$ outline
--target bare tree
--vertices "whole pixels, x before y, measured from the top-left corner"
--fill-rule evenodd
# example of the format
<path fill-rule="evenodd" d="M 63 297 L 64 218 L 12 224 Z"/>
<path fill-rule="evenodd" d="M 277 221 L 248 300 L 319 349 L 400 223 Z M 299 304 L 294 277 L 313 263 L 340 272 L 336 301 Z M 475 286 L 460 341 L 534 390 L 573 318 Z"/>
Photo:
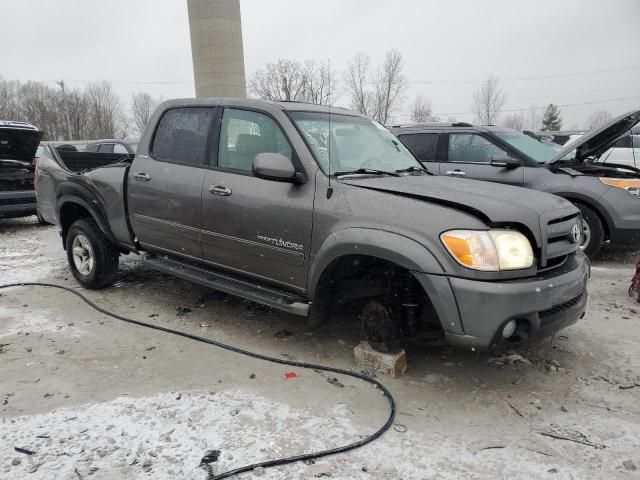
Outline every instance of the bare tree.
<path fill-rule="evenodd" d="M 329 63 L 317 62 L 314 60 L 306 60 L 303 66 L 304 84 L 302 98 L 307 102 L 322 105 L 331 105 L 337 100 L 339 89 L 339 83 L 334 72 L 331 68 Z"/>
<path fill-rule="evenodd" d="M 132 94 L 132 115 L 135 128 L 141 133 L 144 129 L 151 115 L 160 103 L 147 93 L 143 92 Z"/>
<path fill-rule="evenodd" d="M 611 113 L 606 110 L 596 110 L 587 120 L 585 126 L 586 130 L 591 130 L 597 128 L 606 123 L 613 118 Z"/>
<path fill-rule="evenodd" d="M 482 85 L 478 91 L 474 92 L 472 109 L 476 117 L 477 121 L 484 125 L 493 125 L 499 120 L 500 112 L 506 102 L 507 96 L 498 85 L 498 78 L 494 76 L 490 76 Z"/>
<path fill-rule="evenodd" d="M 525 120 L 524 116 L 522 112 L 518 112 L 505 116 L 502 122 L 504 127 L 509 128 L 520 131 L 524 129 L 525 124 Z"/>
<path fill-rule="evenodd" d="M 249 83 L 249 88 L 250 92 L 260 98 L 269 100 L 280 101 L 304 101 L 303 97 L 305 82 L 305 77 L 302 65 L 298 61 L 285 59 L 280 59 L 275 63 L 269 63 L 266 67 L 255 72 Z"/>
<path fill-rule="evenodd" d="M 532 103 L 527 113 L 526 123 L 526 127 L 531 130 L 540 130 L 542 126 L 542 113 L 535 103 Z"/>
<path fill-rule="evenodd" d="M 386 53 L 384 63 L 379 69 L 374 81 L 375 94 L 376 114 L 374 118 L 383 124 L 386 124 L 395 110 L 400 104 L 402 100 L 402 94 L 406 87 L 406 80 L 402 72 L 403 66 L 403 61 L 401 53 L 397 49 L 392 49 Z"/>
<path fill-rule="evenodd" d="M 120 101 L 113 91 L 110 83 L 106 81 L 89 83 L 86 91 L 86 95 L 90 117 L 91 131 L 89 135 L 94 138 L 115 138 L 118 125 L 119 115 L 121 114 Z"/>
<path fill-rule="evenodd" d="M 350 62 L 344 76 L 346 87 L 352 98 L 352 108 L 382 123 L 386 123 L 394 112 L 400 105 L 402 101 L 402 96 L 406 87 L 406 81 L 402 72 L 403 68 L 403 59 L 399 51 L 393 49 L 386 53 L 384 62 L 375 71 L 371 71 L 371 61 L 369 56 L 363 53 L 356 54 Z"/>
<path fill-rule="evenodd" d="M 373 116 L 374 106 L 374 99 L 373 94 L 370 90 L 371 66 L 371 61 L 370 57 L 362 52 L 358 52 L 349 63 L 346 71 L 344 77 L 346 88 L 351 95 L 352 104 L 352 108 L 365 115 Z"/>
<path fill-rule="evenodd" d="M 420 93 L 415 99 L 411 107 L 410 114 L 410 118 L 412 122 L 419 123 L 425 123 L 438 121 L 438 117 L 433 113 L 431 101 L 427 99 Z"/>

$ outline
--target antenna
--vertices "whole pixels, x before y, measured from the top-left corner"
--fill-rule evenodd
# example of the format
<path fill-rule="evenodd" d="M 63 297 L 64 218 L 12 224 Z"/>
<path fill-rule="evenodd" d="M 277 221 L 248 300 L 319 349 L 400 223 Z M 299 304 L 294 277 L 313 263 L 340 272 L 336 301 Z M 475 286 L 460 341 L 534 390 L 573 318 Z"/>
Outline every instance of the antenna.
<path fill-rule="evenodd" d="M 328 77 L 328 94 L 327 98 L 328 102 L 328 115 L 329 119 L 328 123 L 329 125 L 327 141 L 328 157 L 328 186 L 326 194 L 326 198 L 330 199 L 333 193 L 333 189 L 331 186 L 331 179 L 332 175 L 331 170 L 331 74 L 330 57 L 328 60 L 328 69 L 327 73 Z"/>

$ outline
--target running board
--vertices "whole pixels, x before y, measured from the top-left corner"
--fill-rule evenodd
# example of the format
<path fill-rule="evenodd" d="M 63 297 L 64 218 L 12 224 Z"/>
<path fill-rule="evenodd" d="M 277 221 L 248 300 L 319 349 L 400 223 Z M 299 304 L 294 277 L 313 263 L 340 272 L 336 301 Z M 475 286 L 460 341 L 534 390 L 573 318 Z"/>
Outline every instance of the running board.
<path fill-rule="evenodd" d="M 147 254 L 142 257 L 143 264 L 158 270 L 205 286 L 223 292 L 240 297 L 300 316 L 308 316 L 310 304 L 300 297 L 280 290 L 264 287 L 260 285 L 181 262 L 164 256 L 160 257 Z"/>

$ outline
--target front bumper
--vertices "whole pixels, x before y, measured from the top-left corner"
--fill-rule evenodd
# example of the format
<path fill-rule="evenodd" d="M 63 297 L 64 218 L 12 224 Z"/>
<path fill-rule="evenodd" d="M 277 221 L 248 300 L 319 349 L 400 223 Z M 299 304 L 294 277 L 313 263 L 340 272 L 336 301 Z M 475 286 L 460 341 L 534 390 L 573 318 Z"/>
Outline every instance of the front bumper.
<path fill-rule="evenodd" d="M 35 191 L 10 191 L 6 192 L 0 192 L 0 218 L 8 218 L 32 215 L 36 213 L 36 202 Z"/>
<path fill-rule="evenodd" d="M 487 282 L 450 277 L 451 298 L 455 298 L 455 304 L 441 305 L 442 299 L 447 296 L 430 297 L 439 316 L 447 339 L 451 344 L 482 349 L 518 347 L 541 340 L 574 323 L 584 315 L 587 299 L 586 286 L 590 271 L 589 260 L 581 253 L 577 253 L 567 259 L 564 265 L 554 270 L 532 278 L 508 281 Z M 519 335 L 509 343 L 502 338 L 502 329 L 509 320 L 517 320 L 519 327 Z M 457 308 L 458 321 L 442 321 L 441 311 L 451 311 Z M 418 279 L 429 293 L 427 286 L 433 283 L 427 274 L 416 274 Z"/>

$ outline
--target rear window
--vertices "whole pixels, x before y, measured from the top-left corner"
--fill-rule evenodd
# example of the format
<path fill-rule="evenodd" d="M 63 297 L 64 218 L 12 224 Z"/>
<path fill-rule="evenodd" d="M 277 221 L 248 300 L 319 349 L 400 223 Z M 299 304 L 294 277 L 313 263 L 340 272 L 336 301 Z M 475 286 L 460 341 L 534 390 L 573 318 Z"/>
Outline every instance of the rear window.
<path fill-rule="evenodd" d="M 151 153 L 153 158 L 160 161 L 189 165 L 200 166 L 206 164 L 206 144 L 214 109 L 208 108 L 176 108 L 165 112 L 158 125 L 152 146 Z"/>
<path fill-rule="evenodd" d="M 401 135 L 398 137 L 407 148 L 422 162 L 432 162 L 436 160 L 435 155 L 438 136 L 438 133 L 421 133 L 419 134 L 413 134 Z"/>

